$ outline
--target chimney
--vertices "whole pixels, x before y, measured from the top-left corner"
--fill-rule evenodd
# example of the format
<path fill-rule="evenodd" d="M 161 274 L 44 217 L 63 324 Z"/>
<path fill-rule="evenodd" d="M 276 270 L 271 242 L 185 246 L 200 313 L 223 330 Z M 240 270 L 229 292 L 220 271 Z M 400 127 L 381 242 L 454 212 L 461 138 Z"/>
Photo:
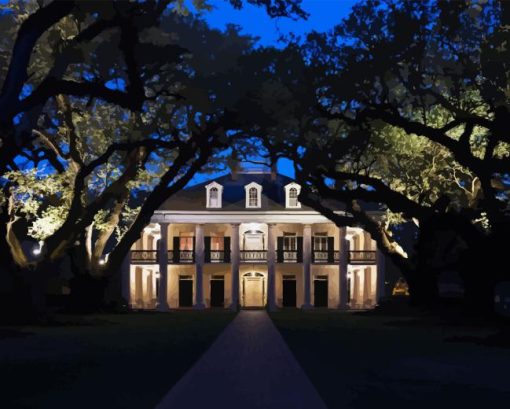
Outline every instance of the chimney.
<path fill-rule="evenodd" d="M 240 165 L 237 155 L 237 151 L 233 151 L 230 157 L 227 162 L 231 172 L 231 179 L 235 181 L 236 180 L 238 179 L 238 176 Z"/>
<path fill-rule="evenodd" d="M 271 166 L 271 170 L 270 177 L 271 181 L 275 181 L 277 177 L 277 169 L 276 162 L 273 162 Z"/>

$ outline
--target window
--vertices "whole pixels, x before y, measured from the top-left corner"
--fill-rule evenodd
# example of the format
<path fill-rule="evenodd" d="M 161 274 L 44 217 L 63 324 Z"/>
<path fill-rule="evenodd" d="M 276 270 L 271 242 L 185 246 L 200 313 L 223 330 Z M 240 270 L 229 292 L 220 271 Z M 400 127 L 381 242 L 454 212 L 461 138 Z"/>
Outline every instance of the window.
<path fill-rule="evenodd" d="M 301 204 L 298 200 L 299 193 L 301 188 L 300 187 L 297 183 L 293 182 L 285 186 L 286 202 L 286 208 L 301 208 Z"/>
<path fill-rule="evenodd" d="M 290 235 L 284 234 L 283 241 L 283 250 L 286 251 L 296 251 L 297 249 L 297 239 L 295 235 Z"/>
<path fill-rule="evenodd" d="M 209 194 L 209 206 L 207 207 L 211 207 L 215 208 L 218 207 L 218 189 L 215 187 L 214 187 L 210 189 Z"/>
<path fill-rule="evenodd" d="M 298 206 L 298 202 L 297 197 L 298 199 L 298 193 L 297 189 L 293 187 L 289 189 L 289 207 L 296 207 Z"/>
<path fill-rule="evenodd" d="M 223 186 L 222 186 L 216 182 L 213 182 L 206 186 L 206 208 L 222 208 L 222 196 Z"/>
<path fill-rule="evenodd" d="M 246 208 L 260 208 L 261 206 L 261 196 L 262 186 L 254 182 L 251 183 L 245 186 L 246 198 Z"/>
<path fill-rule="evenodd" d="M 253 187 L 249 189 L 249 207 L 258 207 L 258 194 L 257 189 Z"/>
<path fill-rule="evenodd" d="M 193 237 L 180 237 L 179 248 L 182 251 L 192 251 L 193 249 Z"/>
<path fill-rule="evenodd" d="M 224 247 L 224 237 L 211 237 L 211 241 L 210 245 L 211 251 L 223 251 Z"/>
<path fill-rule="evenodd" d="M 317 251 L 327 251 L 328 249 L 328 240 L 327 236 L 314 236 L 314 250 Z"/>

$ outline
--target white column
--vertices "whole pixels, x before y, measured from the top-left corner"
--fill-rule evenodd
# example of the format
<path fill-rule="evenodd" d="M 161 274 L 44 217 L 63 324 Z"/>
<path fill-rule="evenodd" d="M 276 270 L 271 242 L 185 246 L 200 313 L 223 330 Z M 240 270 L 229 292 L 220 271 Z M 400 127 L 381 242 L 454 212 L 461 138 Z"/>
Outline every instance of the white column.
<path fill-rule="evenodd" d="M 160 223 L 161 236 L 158 247 L 159 276 L 158 303 L 158 311 L 168 311 L 169 307 L 168 302 L 168 229 L 169 223 Z"/>
<path fill-rule="evenodd" d="M 312 250 L 311 235 L 312 227 L 309 223 L 303 226 L 303 267 L 304 289 L 304 303 L 302 306 L 303 309 L 309 309 L 312 307 L 311 304 L 311 248 Z"/>
<path fill-rule="evenodd" d="M 124 306 L 128 307 L 132 304 L 133 300 L 130 299 L 130 295 L 131 291 L 130 286 L 131 276 L 130 278 L 131 264 L 131 251 L 128 251 L 127 255 L 125 256 L 121 266 L 121 295 L 124 302 Z"/>
<path fill-rule="evenodd" d="M 339 300 L 338 309 L 348 309 L 348 285 L 347 274 L 348 270 L 349 250 L 349 242 L 346 238 L 346 227 L 339 227 L 339 287 Z"/>
<path fill-rule="evenodd" d="M 364 270 L 364 277 L 363 284 L 364 282 L 363 295 L 363 306 L 366 307 L 371 307 L 373 303 L 372 297 L 372 293 L 371 289 L 372 289 L 371 267 L 366 266 Z"/>
<path fill-rule="evenodd" d="M 232 224 L 231 227 L 232 234 L 231 235 L 231 304 L 230 309 L 236 311 L 238 310 L 239 306 L 239 269 L 240 257 L 239 234 L 239 224 Z"/>
<path fill-rule="evenodd" d="M 386 295 L 385 292 L 385 255 L 378 249 L 376 253 L 376 284 L 377 282 L 376 289 L 376 302 L 380 303 L 379 302 L 384 299 Z"/>
<path fill-rule="evenodd" d="M 268 310 L 272 311 L 276 310 L 276 304 L 275 271 L 275 253 L 276 249 L 275 238 L 275 224 L 268 224 L 268 238 L 267 251 L 268 273 Z"/>
<path fill-rule="evenodd" d="M 203 224 L 196 224 L 195 229 L 195 294 L 195 302 L 194 309 L 201 309 L 205 308 L 203 297 L 203 268 L 205 259 L 204 248 L 204 241 Z"/>
<path fill-rule="evenodd" d="M 360 302 L 360 293 L 359 295 L 360 289 L 360 281 L 359 270 L 355 270 L 356 271 L 353 271 L 353 289 L 352 306 L 357 309 Z"/>
<path fill-rule="evenodd" d="M 142 308 L 143 306 L 143 269 L 140 267 L 136 267 L 135 272 L 135 302 L 136 308 Z"/>

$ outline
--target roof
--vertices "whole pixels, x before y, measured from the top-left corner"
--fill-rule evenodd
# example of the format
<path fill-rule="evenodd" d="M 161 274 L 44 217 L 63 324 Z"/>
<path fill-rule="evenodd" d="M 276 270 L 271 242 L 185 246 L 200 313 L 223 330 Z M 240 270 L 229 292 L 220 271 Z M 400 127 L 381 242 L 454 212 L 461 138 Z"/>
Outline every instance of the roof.
<path fill-rule="evenodd" d="M 230 174 L 218 177 L 190 187 L 180 191 L 165 201 L 159 210 L 173 210 L 178 211 L 187 210 L 191 211 L 204 210 L 215 212 L 228 211 L 284 211 L 288 212 L 297 211 L 315 211 L 311 208 L 303 205 L 299 208 L 286 208 L 285 191 L 284 187 L 295 180 L 282 174 L 276 174 L 273 181 L 270 173 L 260 173 L 238 172 L 235 181 Z M 206 208 L 206 186 L 213 182 L 215 182 L 223 186 L 222 200 L 222 208 Z M 245 186 L 253 182 L 262 186 L 261 199 L 261 208 L 246 208 L 245 195 Z M 333 205 L 334 210 L 344 210 L 345 206 L 341 202 L 337 202 Z M 376 211 L 381 209 L 377 206 L 371 205 L 365 210 L 371 210 Z"/>

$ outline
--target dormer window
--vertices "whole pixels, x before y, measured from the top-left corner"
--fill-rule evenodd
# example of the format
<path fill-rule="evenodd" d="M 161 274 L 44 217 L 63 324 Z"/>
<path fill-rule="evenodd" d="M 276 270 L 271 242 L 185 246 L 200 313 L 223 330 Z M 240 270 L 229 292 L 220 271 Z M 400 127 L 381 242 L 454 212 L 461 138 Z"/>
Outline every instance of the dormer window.
<path fill-rule="evenodd" d="M 301 188 L 297 183 L 293 182 L 285 186 L 286 200 L 286 208 L 301 208 L 301 204 L 298 200 L 298 198 Z"/>
<path fill-rule="evenodd" d="M 206 186 L 206 208 L 222 208 L 222 196 L 223 186 L 215 182 L 213 182 Z"/>
<path fill-rule="evenodd" d="M 251 183 L 245 186 L 246 198 L 246 208 L 260 208 L 261 206 L 261 196 L 262 186 L 261 186 L 254 182 Z"/>

